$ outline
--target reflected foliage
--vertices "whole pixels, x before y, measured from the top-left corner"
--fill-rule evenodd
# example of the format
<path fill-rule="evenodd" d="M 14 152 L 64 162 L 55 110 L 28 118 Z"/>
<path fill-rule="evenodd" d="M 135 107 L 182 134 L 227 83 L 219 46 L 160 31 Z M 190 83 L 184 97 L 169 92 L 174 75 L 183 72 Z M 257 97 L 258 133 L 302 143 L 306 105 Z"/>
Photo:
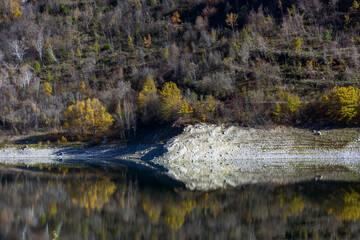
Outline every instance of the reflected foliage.
<path fill-rule="evenodd" d="M 341 218 L 346 221 L 355 221 L 359 220 L 360 216 L 360 196 L 358 192 L 356 192 L 352 189 L 351 188 L 350 192 L 346 192 L 343 198 L 343 208 L 341 214 Z"/>
<path fill-rule="evenodd" d="M 142 180 L 138 174 L 126 169 L 111 171 L 98 167 L 87 168 L 65 167 L 40 167 L 30 170 L 18 169 L 2 169 L 0 189 L 0 239 L 38 239 L 214 239 L 333 239 L 357 239 L 360 235 L 360 184 L 341 182 L 306 182 L 293 185 L 252 185 L 234 189 L 210 192 L 192 192 L 180 189 L 174 190 L 165 186 L 150 184 L 148 180 Z"/>
<path fill-rule="evenodd" d="M 87 214 L 89 215 L 89 210 L 95 210 L 99 211 L 103 208 L 104 204 L 109 202 L 109 198 L 115 191 L 116 185 L 107 178 L 103 179 L 103 180 L 95 182 L 88 181 L 84 182 L 67 182 L 67 191 L 70 198 L 71 198 L 74 205 L 78 205 L 86 209 Z"/>

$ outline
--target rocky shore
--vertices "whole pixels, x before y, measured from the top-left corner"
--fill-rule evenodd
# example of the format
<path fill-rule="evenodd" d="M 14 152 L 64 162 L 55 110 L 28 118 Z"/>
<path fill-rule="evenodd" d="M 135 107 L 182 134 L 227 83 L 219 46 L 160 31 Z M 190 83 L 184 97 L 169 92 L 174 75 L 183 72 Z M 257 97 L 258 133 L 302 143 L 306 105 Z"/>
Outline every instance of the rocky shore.
<path fill-rule="evenodd" d="M 220 188 L 228 185 L 233 186 L 244 184 L 267 182 L 279 182 L 284 183 L 289 182 L 315 179 L 328 180 L 360 180 L 360 141 L 359 136 L 353 141 L 340 148 L 328 146 L 315 145 L 327 136 L 315 136 L 311 131 L 307 130 L 284 127 L 279 127 L 268 129 L 261 129 L 217 126 L 213 125 L 198 125 L 186 127 L 183 133 L 173 138 L 164 146 L 166 150 L 164 154 L 154 159 L 153 162 L 168 169 L 168 175 L 183 182 L 191 189 L 206 190 Z"/>
<path fill-rule="evenodd" d="M 63 148 L 56 149 L 50 148 L 44 149 L 22 148 L 24 149 L 7 148 L 0 150 L 0 162 L 13 164 L 64 163 L 68 160 L 81 162 L 85 161 L 95 163 L 108 159 L 113 163 L 118 159 L 129 161 L 162 172 L 175 179 L 185 183 L 188 188 L 194 190 L 208 190 L 245 184 L 270 182 L 281 183 L 310 180 L 339 180 L 360 181 L 360 133 L 354 129 L 348 129 L 326 130 L 314 133 L 308 129 L 301 129 L 286 127 L 273 127 L 266 129 L 245 128 L 232 126 L 228 127 L 224 126 L 199 124 L 194 126 L 187 126 L 181 134 L 176 135 L 165 142 L 158 136 L 147 136 L 147 140 L 134 143 L 126 147 L 113 145 L 88 148 Z"/>

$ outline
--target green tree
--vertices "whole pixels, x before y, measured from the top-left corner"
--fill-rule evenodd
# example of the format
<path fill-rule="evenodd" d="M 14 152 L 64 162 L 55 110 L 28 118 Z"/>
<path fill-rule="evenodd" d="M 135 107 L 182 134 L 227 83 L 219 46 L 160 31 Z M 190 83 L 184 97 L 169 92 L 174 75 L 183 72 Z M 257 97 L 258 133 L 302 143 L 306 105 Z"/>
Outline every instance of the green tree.
<path fill-rule="evenodd" d="M 105 108 L 98 99 L 94 98 L 95 99 L 88 99 L 85 101 L 79 101 L 72 105 L 67 108 L 64 114 L 65 122 L 65 127 L 75 131 L 79 131 L 83 134 L 88 133 L 96 134 L 97 131 L 103 131 L 108 129 L 112 125 L 114 120 L 111 115 L 107 112 Z"/>

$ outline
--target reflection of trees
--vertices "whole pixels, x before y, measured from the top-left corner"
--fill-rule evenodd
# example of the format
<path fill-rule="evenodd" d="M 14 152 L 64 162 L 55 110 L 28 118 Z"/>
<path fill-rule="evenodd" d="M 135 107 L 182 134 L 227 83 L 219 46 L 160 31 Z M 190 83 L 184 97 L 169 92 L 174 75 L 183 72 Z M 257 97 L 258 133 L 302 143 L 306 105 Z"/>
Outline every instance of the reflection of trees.
<path fill-rule="evenodd" d="M 193 209 L 196 205 L 196 201 L 191 199 L 183 200 L 175 200 L 173 195 L 169 195 L 161 202 L 153 198 L 144 196 L 142 199 L 142 207 L 144 211 L 150 219 L 153 224 L 158 223 L 161 217 L 164 222 L 173 230 L 179 230 L 185 222 L 186 217 Z"/>
<path fill-rule="evenodd" d="M 283 216 L 286 218 L 286 217 L 298 214 L 303 212 L 305 207 L 305 201 L 301 198 L 296 195 L 290 196 L 286 196 L 283 192 L 276 197 L 278 201 L 279 207 L 284 210 Z"/>
<path fill-rule="evenodd" d="M 341 214 L 341 219 L 347 221 L 358 221 L 356 220 L 360 219 L 360 195 L 352 189 L 351 188 L 350 192 L 346 192 L 344 195 L 343 200 L 343 206 Z"/>
<path fill-rule="evenodd" d="M 159 219 L 162 209 L 160 208 L 162 207 L 157 204 L 152 202 L 148 199 L 149 198 L 143 197 L 142 201 L 142 205 L 143 209 L 151 220 L 153 224 L 157 223 Z"/>
<path fill-rule="evenodd" d="M 80 182 L 75 183 L 75 184 L 68 182 L 67 187 L 67 192 L 71 197 L 72 203 L 80 206 L 86 209 L 88 215 L 90 210 L 96 210 L 100 211 L 103 207 L 104 204 L 109 202 L 109 197 L 115 192 L 116 186 L 114 183 L 107 178 L 102 179 L 104 180 L 94 182 L 90 181 Z"/>
<path fill-rule="evenodd" d="M 287 208 L 286 213 L 287 216 L 291 215 L 295 215 L 295 214 L 303 212 L 305 205 L 305 201 L 302 199 L 296 196 L 294 196 L 291 201 L 290 204 L 291 205 Z"/>
<path fill-rule="evenodd" d="M 165 213 L 164 218 L 165 222 L 169 225 L 172 230 L 179 230 L 185 221 L 185 219 L 186 215 L 190 213 L 195 206 L 197 202 L 189 200 L 186 200 L 179 203 L 172 201 L 168 201 L 165 205 Z"/>
<path fill-rule="evenodd" d="M 327 209 L 328 214 L 333 214 L 341 221 L 356 221 L 360 219 L 360 194 L 353 189 L 351 188 L 347 190 L 345 189 L 344 189 L 335 195 L 337 196 L 332 196 L 332 200 L 328 206 Z M 338 199 L 340 194 L 343 195 L 342 199 Z"/>
<path fill-rule="evenodd" d="M 44 235 L 50 238 L 69 239 L 121 239 L 125 237 L 129 239 L 172 239 L 230 239 L 303 239 L 307 238 L 331 239 L 357 239 L 360 234 L 360 185 L 355 183 L 340 183 L 336 184 L 322 183 L 308 183 L 280 186 L 257 185 L 245 186 L 239 189 L 209 192 L 173 191 L 140 184 L 110 176 L 100 172 L 91 175 L 81 170 L 76 176 L 70 167 L 68 174 L 51 173 L 54 178 L 21 177 L 14 178 L 10 181 L 0 181 L 0 238 L 19 239 L 23 230 L 27 228 L 27 239 L 42 239 Z"/>

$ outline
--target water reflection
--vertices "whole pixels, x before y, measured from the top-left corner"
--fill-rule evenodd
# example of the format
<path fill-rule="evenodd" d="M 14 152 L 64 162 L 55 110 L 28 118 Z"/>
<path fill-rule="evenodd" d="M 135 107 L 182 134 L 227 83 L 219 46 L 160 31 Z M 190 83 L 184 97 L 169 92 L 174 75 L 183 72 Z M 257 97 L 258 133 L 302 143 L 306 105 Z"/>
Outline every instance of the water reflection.
<path fill-rule="evenodd" d="M 141 179 L 138 173 L 123 169 L 110 170 L 99 167 L 77 167 L 68 168 L 64 167 L 40 167 L 30 170 L 18 168 L 1 168 L 0 173 L 0 239 L 315 239 L 355 239 L 360 237 L 360 183 L 355 183 L 314 181 L 285 186 L 273 185 L 258 185 L 244 186 L 238 189 L 209 192 L 191 192 L 183 190 L 177 190 L 148 183 L 148 179 Z"/>

